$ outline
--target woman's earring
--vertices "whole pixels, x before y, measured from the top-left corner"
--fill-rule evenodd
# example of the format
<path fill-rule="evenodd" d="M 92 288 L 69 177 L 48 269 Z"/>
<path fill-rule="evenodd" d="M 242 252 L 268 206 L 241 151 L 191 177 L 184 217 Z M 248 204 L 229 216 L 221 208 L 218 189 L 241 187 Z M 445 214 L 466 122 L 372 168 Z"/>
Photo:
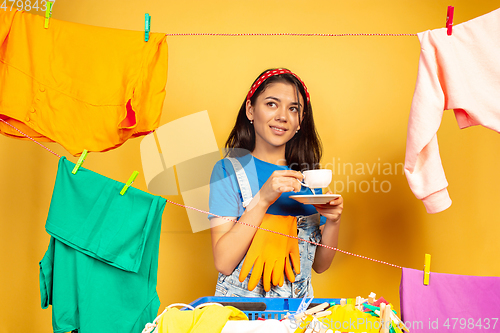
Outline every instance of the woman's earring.
<path fill-rule="evenodd" d="M 250 120 L 250 124 L 253 124 L 253 120 Z"/>

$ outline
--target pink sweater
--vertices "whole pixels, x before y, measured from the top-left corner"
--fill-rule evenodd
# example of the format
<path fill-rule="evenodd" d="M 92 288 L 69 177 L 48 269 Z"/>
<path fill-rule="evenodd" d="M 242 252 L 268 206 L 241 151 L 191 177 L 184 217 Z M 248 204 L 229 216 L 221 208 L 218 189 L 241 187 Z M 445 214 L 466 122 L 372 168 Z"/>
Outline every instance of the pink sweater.
<path fill-rule="evenodd" d="M 405 163 L 405 172 L 410 187 L 417 198 L 422 200 L 428 213 L 437 213 L 450 207 L 451 201 L 447 189 L 448 185 L 441 162 L 436 134 L 440 125 L 444 110 L 453 109 L 460 129 L 475 125 L 482 125 L 500 133 L 500 8 L 489 13 L 453 27 L 452 36 L 448 36 L 445 28 L 418 33 L 421 50 L 417 80 L 409 118 Z"/>

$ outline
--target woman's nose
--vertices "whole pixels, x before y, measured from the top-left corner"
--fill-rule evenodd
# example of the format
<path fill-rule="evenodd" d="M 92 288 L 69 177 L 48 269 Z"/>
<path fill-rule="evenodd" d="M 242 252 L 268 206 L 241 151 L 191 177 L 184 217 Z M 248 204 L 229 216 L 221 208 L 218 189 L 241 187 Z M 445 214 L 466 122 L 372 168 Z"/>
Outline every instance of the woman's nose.
<path fill-rule="evenodd" d="M 285 122 L 283 121 L 287 121 L 286 114 L 286 110 L 283 108 L 278 108 L 278 109 L 275 116 L 275 120 Z"/>

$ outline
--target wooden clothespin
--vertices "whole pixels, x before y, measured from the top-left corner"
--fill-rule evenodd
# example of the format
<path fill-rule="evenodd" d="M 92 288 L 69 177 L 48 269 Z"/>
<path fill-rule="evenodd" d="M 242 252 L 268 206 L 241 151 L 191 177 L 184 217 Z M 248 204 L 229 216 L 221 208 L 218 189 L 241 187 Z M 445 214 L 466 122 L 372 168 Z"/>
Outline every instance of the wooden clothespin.
<path fill-rule="evenodd" d="M 298 322 L 297 321 L 295 322 L 297 326 L 296 331 L 295 329 L 294 333 L 303 333 L 306 331 L 313 320 L 315 318 L 311 315 L 307 315 L 302 321 Z"/>
<path fill-rule="evenodd" d="M 376 300 L 376 294 L 373 292 L 371 292 L 368 296 L 368 302 L 369 304 L 373 304 Z"/>
<path fill-rule="evenodd" d="M 149 37 L 151 22 L 151 17 L 147 12 L 145 15 L 145 31 L 144 40 L 146 43 L 149 39 Z"/>
<path fill-rule="evenodd" d="M 392 321 L 390 317 L 391 307 L 390 305 L 386 305 L 385 303 L 382 303 L 380 307 L 380 312 L 379 316 L 381 321 L 380 332 L 381 333 L 389 333 L 392 325 Z"/>
<path fill-rule="evenodd" d="M 121 195 L 124 195 L 125 193 L 135 180 L 139 173 L 138 171 L 134 171 L 131 176 L 128 180 L 127 182 L 120 192 Z"/>
<path fill-rule="evenodd" d="M 452 6 L 448 6 L 447 13 L 446 25 L 447 31 L 447 35 L 450 36 L 452 35 L 453 21 L 454 11 L 454 7 Z"/>
<path fill-rule="evenodd" d="M 424 271 L 424 285 L 429 285 L 430 271 L 431 254 L 425 254 Z"/>
<path fill-rule="evenodd" d="M 50 1 L 47 1 L 46 3 L 45 18 L 44 27 L 46 30 L 49 26 L 49 19 L 51 18 L 52 14 L 52 9 L 54 2 Z"/>
<path fill-rule="evenodd" d="M 391 317 L 393 327 L 397 333 L 398 330 L 401 331 L 401 329 L 407 332 L 410 332 L 408 328 L 404 323 L 403 321 L 399 319 L 399 318 L 394 310 L 390 311 L 390 319 Z M 392 309 L 392 304 L 389 304 L 391 307 Z"/>
<path fill-rule="evenodd" d="M 326 316 L 331 315 L 332 311 L 328 310 L 324 311 L 321 311 L 314 314 L 314 317 L 317 318 L 321 318 Z"/>
<path fill-rule="evenodd" d="M 369 299 L 365 299 L 359 296 L 357 296 L 355 300 L 356 303 L 355 306 L 358 310 L 363 311 L 363 304 L 369 301 L 367 300 Z"/>
<path fill-rule="evenodd" d="M 318 305 L 306 310 L 304 313 L 304 314 L 309 315 L 315 314 L 318 312 L 322 311 L 328 307 L 329 307 L 330 304 L 328 302 L 324 302 L 324 303 Z"/>
<path fill-rule="evenodd" d="M 85 160 L 87 155 L 88 151 L 85 149 L 82 153 L 78 161 L 72 171 L 72 174 L 76 174 L 78 170 L 81 166 Z"/>

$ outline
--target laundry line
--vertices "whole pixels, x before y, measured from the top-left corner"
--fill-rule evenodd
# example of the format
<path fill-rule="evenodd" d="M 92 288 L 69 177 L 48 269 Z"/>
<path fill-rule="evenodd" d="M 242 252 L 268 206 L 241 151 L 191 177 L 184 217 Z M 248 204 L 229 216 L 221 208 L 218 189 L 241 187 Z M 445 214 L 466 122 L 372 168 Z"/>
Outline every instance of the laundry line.
<path fill-rule="evenodd" d="M 168 203 L 185 208 L 194 210 L 208 215 L 217 217 L 225 219 L 232 222 L 236 222 L 241 224 L 247 226 L 273 233 L 300 241 L 309 243 L 314 245 L 323 247 L 332 250 L 337 251 L 344 254 L 349 255 L 363 259 L 397 268 L 402 269 L 403 267 L 383 261 L 356 254 L 333 247 L 319 243 L 303 239 L 296 236 L 293 236 L 257 226 L 248 224 L 237 220 L 233 220 L 226 217 L 219 216 L 203 210 L 194 207 L 188 206 L 166 199 Z M 0 118 L 0 122 L 1 121 L 14 129 L 20 133 L 27 138 L 34 142 L 54 155 L 60 158 L 62 157 L 47 147 L 35 140 L 25 133 L 15 127 L 15 126 Z"/>
<path fill-rule="evenodd" d="M 339 33 L 335 34 L 329 33 L 166 33 L 165 35 L 170 37 L 183 36 L 224 36 L 230 37 L 251 36 L 276 36 L 317 37 L 357 37 L 366 36 L 371 37 L 375 36 L 388 37 L 415 37 L 418 35 L 415 33 Z"/>
<path fill-rule="evenodd" d="M 1 118 L 0 117 L 0 121 L 1 121 L 12 128 L 17 131 L 24 136 L 48 151 L 53 154 L 59 158 L 61 158 L 62 157 L 44 145 L 35 140 L 28 135 L 23 132 L 8 122 Z"/>
<path fill-rule="evenodd" d="M 364 256 L 356 254 L 333 247 L 319 243 L 303 239 L 299 237 L 286 234 L 276 231 L 245 223 L 238 220 L 234 220 L 205 211 L 194 207 L 188 206 L 171 201 L 167 199 L 167 202 L 178 206 L 193 210 L 212 216 L 224 219 L 231 222 L 235 222 L 246 226 L 280 235 L 300 241 L 319 246 L 332 250 L 340 252 L 344 254 L 349 255 L 368 260 L 378 263 L 388 265 L 392 267 L 398 268 L 402 269 L 402 267 L 397 265 Z"/>

